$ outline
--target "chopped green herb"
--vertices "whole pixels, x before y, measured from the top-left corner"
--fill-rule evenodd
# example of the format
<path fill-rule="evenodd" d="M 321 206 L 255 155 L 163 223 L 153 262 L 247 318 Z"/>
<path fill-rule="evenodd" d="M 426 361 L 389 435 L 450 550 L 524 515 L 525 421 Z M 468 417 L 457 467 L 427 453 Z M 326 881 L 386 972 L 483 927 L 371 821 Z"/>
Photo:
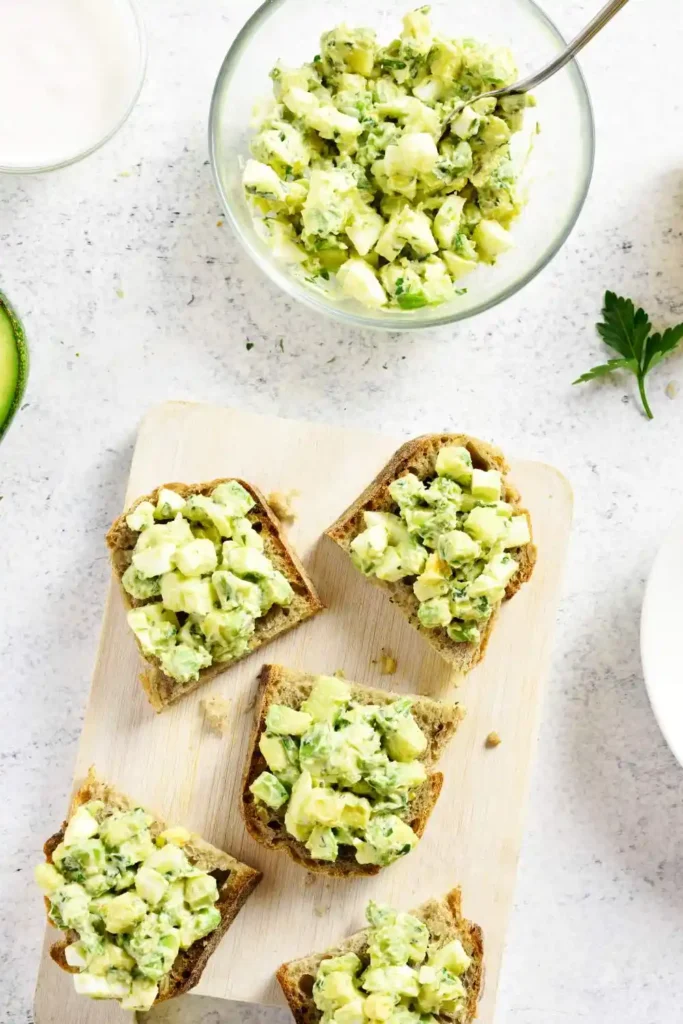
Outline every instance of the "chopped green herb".
<path fill-rule="evenodd" d="M 407 310 L 420 308 L 428 304 L 428 300 L 424 295 L 418 294 L 405 293 L 397 296 L 398 303 L 401 308 Z"/>

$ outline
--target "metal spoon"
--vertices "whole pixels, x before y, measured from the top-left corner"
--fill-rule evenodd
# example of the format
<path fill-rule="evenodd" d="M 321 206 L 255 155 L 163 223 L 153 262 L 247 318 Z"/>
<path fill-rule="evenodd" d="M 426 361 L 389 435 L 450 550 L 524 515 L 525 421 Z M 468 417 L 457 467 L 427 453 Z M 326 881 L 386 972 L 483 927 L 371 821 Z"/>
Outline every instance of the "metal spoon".
<path fill-rule="evenodd" d="M 480 99 L 502 97 L 508 95 L 524 94 L 544 82 L 567 64 L 612 18 L 629 0 L 610 0 L 578 35 L 564 49 L 542 68 L 529 76 L 510 85 L 484 93 L 465 102 L 458 103 L 449 116 L 444 127 L 447 128 L 452 120 L 466 107 Z"/>

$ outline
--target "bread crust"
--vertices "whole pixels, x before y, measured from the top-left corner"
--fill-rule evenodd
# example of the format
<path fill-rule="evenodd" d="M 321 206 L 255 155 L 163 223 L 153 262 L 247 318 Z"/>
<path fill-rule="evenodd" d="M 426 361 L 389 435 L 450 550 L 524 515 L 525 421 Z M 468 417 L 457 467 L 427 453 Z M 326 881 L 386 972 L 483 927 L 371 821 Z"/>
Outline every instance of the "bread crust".
<path fill-rule="evenodd" d="M 411 912 L 427 924 L 434 943 L 439 947 L 452 939 L 459 938 L 472 961 L 470 968 L 462 977 L 468 995 L 465 1015 L 458 1018 L 458 1024 L 470 1024 L 476 1018 L 478 1001 L 483 991 L 484 973 L 484 946 L 482 929 L 477 925 L 463 918 L 461 910 L 461 890 L 455 887 L 440 900 L 430 900 Z M 312 983 L 322 961 L 349 952 L 357 953 L 365 965 L 368 961 L 367 948 L 368 928 L 354 934 L 335 947 L 324 952 L 280 965 L 276 975 L 297 1024 L 318 1024 L 322 1016 L 312 999 Z M 443 1015 L 440 1019 L 447 1021 L 453 1018 Z"/>
<path fill-rule="evenodd" d="M 444 433 L 420 436 L 402 445 L 369 485 L 326 531 L 326 535 L 348 553 L 353 539 L 364 529 L 363 511 L 395 511 L 395 504 L 389 492 L 389 484 L 411 471 L 423 481 L 435 476 L 435 462 L 440 448 L 447 444 L 468 448 L 475 468 L 499 471 L 503 479 L 502 499 L 513 505 L 517 514 L 525 514 L 532 532 L 530 513 L 522 506 L 519 493 L 509 479 L 509 467 L 502 452 L 496 447 L 469 435 Z M 383 581 L 372 575 L 369 580 L 389 593 L 390 599 L 401 611 L 411 624 L 439 654 L 446 661 L 459 673 L 469 672 L 484 656 L 499 610 L 480 626 L 481 637 L 478 643 L 452 641 L 444 629 L 428 629 L 421 625 L 417 616 L 419 603 L 413 592 L 411 583 L 401 580 L 394 582 Z M 506 587 L 504 600 L 509 600 L 532 575 L 537 555 L 533 541 L 516 550 L 519 568 Z"/>
<path fill-rule="evenodd" d="M 229 854 L 210 844 L 195 833 L 184 849 L 190 860 L 216 877 L 218 883 L 219 897 L 216 905 L 221 913 L 221 921 L 215 931 L 194 943 L 186 950 L 180 951 L 169 974 L 161 980 L 155 1004 L 185 993 L 196 986 L 209 959 L 240 910 L 262 878 L 261 872 L 237 860 Z M 95 799 L 103 800 L 107 806 L 117 810 L 132 810 L 141 805 L 98 778 L 92 766 L 85 780 L 73 797 L 68 816 L 59 830 L 46 841 L 43 848 L 47 863 L 52 863 L 53 852 L 63 840 L 68 821 L 80 805 Z M 79 938 L 75 931 L 62 929 L 65 936 L 50 947 L 50 957 L 63 970 L 69 973 L 78 973 L 78 969 L 68 966 L 65 957 L 66 947 Z M 155 816 L 150 830 L 155 837 L 168 826 L 153 811 L 147 811 Z M 48 922 L 57 928 L 49 915 L 49 900 L 45 898 Z"/>
<path fill-rule="evenodd" d="M 259 676 L 260 683 L 255 709 L 255 716 L 248 749 L 242 783 L 241 812 L 248 832 L 259 843 L 271 849 L 281 851 L 309 871 L 337 877 L 375 876 L 383 868 L 378 865 L 359 865 L 352 851 L 345 849 L 335 863 L 313 860 L 304 844 L 284 831 L 281 813 L 274 812 L 270 821 L 264 823 L 256 812 L 255 801 L 248 789 L 256 777 L 268 767 L 258 748 L 259 737 L 264 729 L 268 709 L 272 703 L 284 703 L 297 709 L 310 693 L 317 676 L 299 672 L 276 665 L 264 665 Z M 464 710 L 457 704 L 447 704 L 424 697 L 414 697 L 413 713 L 430 740 L 423 759 L 429 775 L 411 801 L 407 813 L 401 816 L 409 823 L 418 836 L 422 836 L 443 784 L 443 774 L 434 768 L 441 754 L 464 716 Z M 366 687 L 348 681 L 353 697 L 360 702 L 386 704 L 404 695 Z"/>
<path fill-rule="evenodd" d="M 124 588 L 121 581 L 124 573 L 131 563 L 132 552 L 139 534 L 128 527 L 126 517 L 142 502 L 149 501 L 155 504 L 160 490 L 167 487 L 186 498 L 194 494 L 209 496 L 219 484 L 234 480 L 242 486 L 257 503 L 248 516 L 258 524 L 264 540 L 265 551 L 275 566 L 287 577 L 295 592 L 295 599 L 289 609 L 274 605 L 265 616 L 256 620 L 256 629 L 251 639 L 249 648 L 244 654 L 225 663 L 216 663 L 200 670 L 198 680 L 182 684 L 168 676 L 162 669 L 158 658 L 144 653 L 136 636 L 135 640 L 142 658 L 148 666 L 140 673 L 140 681 L 153 708 L 159 712 L 224 671 L 268 642 L 290 629 L 294 628 L 321 611 L 324 607 L 304 566 L 285 536 L 280 523 L 261 492 L 248 482 L 234 477 L 228 477 L 191 485 L 176 482 L 161 484 L 150 493 L 137 498 L 128 509 L 115 520 L 106 536 L 114 573 L 118 579 L 125 606 L 130 609 L 153 602 L 133 599 Z"/>

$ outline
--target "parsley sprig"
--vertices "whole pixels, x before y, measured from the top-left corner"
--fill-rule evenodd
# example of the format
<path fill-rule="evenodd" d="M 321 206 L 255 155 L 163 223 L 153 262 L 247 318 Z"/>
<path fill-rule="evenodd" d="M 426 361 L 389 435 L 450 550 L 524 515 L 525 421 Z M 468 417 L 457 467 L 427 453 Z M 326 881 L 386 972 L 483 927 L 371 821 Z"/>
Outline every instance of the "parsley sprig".
<path fill-rule="evenodd" d="M 641 308 L 636 309 L 632 301 L 607 290 L 605 295 L 602 313 L 604 321 L 597 324 L 597 330 L 606 344 L 619 354 L 620 358 L 614 358 L 592 368 L 575 380 L 574 384 L 586 382 L 605 376 L 613 371 L 623 369 L 630 370 L 636 377 L 643 407 L 648 420 L 653 418 L 645 388 L 645 378 L 649 371 L 676 348 L 683 335 L 683 322 L 660 333 L 651 333 L 652 325 L 645 311 Z"/>

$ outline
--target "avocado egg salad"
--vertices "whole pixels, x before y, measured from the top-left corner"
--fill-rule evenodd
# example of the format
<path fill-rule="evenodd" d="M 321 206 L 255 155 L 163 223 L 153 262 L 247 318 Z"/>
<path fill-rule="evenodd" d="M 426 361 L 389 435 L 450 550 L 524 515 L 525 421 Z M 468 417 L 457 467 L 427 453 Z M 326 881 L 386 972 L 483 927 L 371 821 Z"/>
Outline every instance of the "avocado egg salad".
<path fill-rule="evenodd" d="M 125 519 L 129 528 L 139 534 L 129 564 L 120 581 L 135 604 L 126 617 L 145 655 L 157 658 L 164 672 L 179 684 L 197 680 L 202 669 L 239 658 L 248 651 L 258 620 L 274 606 L 288 607 L 295 596 L 290 582 L 265 553 L 263 538 L 248 517 L 257 502 L 236 479 L 218 484 L 209 496 L 195 492 L 186 497 L 169 488 L 160 488 L 155 504 L 146 500 L 137 504 Z"/>
<path fill-rule="evenodd" d="M 491 264 L 514 244 L 508 227 L 522 208 L 510 146 L 511 137 L 522 128 L 524 108 L 534 102 L 525 95 L 476 100 L 477 95 L 514 82 L 518 72 L 510 50 L 467 39 L 452 39 L 433 34 L 427 6 L 405 15 L 401 37 L 381 47 L 373 30 L 342 25 L 321 35 L 320 53 L 304 66 L 292 69 L 279 62 L 272 70 L 274 100 L 260 120 L 243 173 L 243 186 L 259 232 L 277 257 L 318 288 L 344 294 L 367 307 L 411 310 L 448 301 L 458 293 L 458 282 L 481 263 Z"/>
<path fill-rule="evenodd" d="M 390 1021 L 394 1024 L 432 1024 L 438 1019 L 461 1020 L 466 1011 L 468 994 L 462 978 L 473 963 L 458 937 L 435 949 L 427 924 L 415 916 L 370 902 L 365 913 L 369 922 L 366 965 L 353 951 L 321 961 L 313 987 L 313 999 L 321 1015 L 322 1024 L 364 1024 L 370 1022 Z"/>
<path fill-rule="evenodd" d="M 411 712 L 413 700 L 407 696 L 381 706 L 354 701 L 349 684 L 335 677 L 319 676 L 299 709 L 275 703 L 269 705 L 258 746 L 269 770 L 261 772 L 248 788 L 256 802 L 257 811 L 265 820 L 281 817 L 286 833 L 303 844 L 313 860 L 335 862 L 342 847 L 352 848 L 357 864 L 386 866 L 413 849 L 419 837 L 404 819 L 412 798 L 428 777 L 423 758 L 429 742 Z"/>
<path fill-rule="evenodd" d="M 388 583 L 413 579 L 412 588 L 418 602 L 417 617 L 423 628 L 445 630 L 452 642 L 480 642 L 480 625 L 489 619 L 505 595 L 506 587 L 519 567 L 513 552 L 531 541 L 528 517 L 502 498 L 503 481 L 500 471 L 473 468 L 471 453 L 464 446 L 446 445 L 439 450 L 435 463 L 436 476 L 426 483 L 410 472 L 393 481 L 388 489 L 397 512 L 363 511 L 365 529 L 354 538 L 350 546 L 351 560 L 366 575 Z"/>
<path fill-rule="evenodd" d="M 150 828 L 154 818 L 140 808 L 124 811 L 107 809 L 103 801 L 93 800 L 81 805 L 70 819 L 61 842 L 52 852 L 52 863 L 42 863 L 35 869 L 35 879 L 49 902 L 49 917 L 57 927 L 67 929 L 76 936 L 65 949 L 66 964 L 72 969 L 76 992 L 97 999 L 116 999 L 125 1010 L 147 1010 L 154 1003 L 163 979 L 169 974 L 179 952 L 215 930 L 221 922 L 216 878 L 192 864 L 182 848 L 192 836 L 183 828 L 171 828 L 154 837 Z"/>

